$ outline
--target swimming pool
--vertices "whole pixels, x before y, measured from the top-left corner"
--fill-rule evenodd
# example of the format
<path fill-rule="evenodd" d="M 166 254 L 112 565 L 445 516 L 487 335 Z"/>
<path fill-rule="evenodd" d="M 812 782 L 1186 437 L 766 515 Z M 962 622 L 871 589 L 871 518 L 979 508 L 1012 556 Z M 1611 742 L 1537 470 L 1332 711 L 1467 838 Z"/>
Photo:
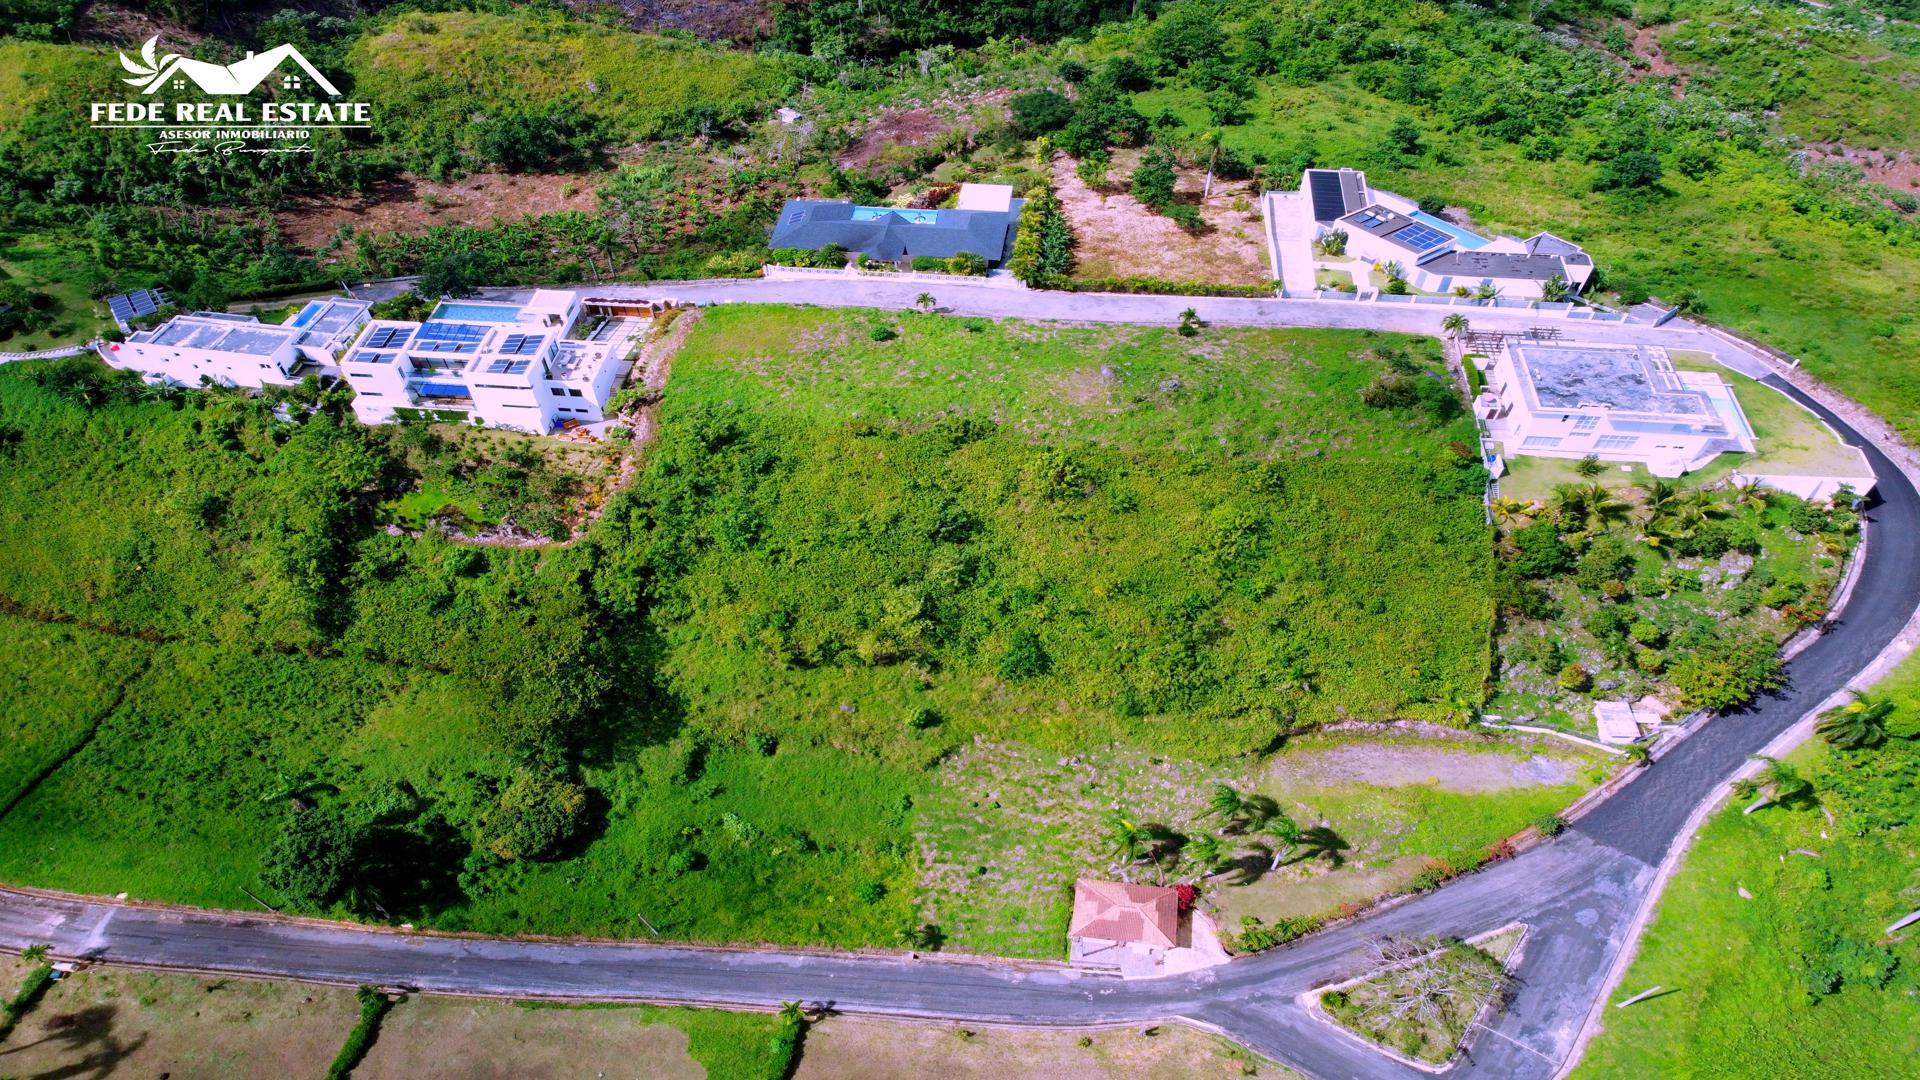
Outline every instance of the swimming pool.
<path fill-rule="evenodd" d="M 519 306 L 507 304 L 481 303 L 441 302 L 435 309 L 429 319 L 474 322 L 511 322 L 516 320 L 522 310 Z"/>
<path fill-rule="evenodd" d="M 295 328 L 303 328 L 325 305 L 323 301 L 310 301 L 286 324 Z"/>
<path fill-rule="evenodd" d="M 1716 388 L 1707 391 L 1707 395 L 1713 406 L 1730 430 L 1749 439 L 1753 438 L 1754 434 L 1730 388 Z"/>
<path fill-rule="evenodd" d="M 1410 216 L 1415 220 L 1446 233 L 1455 238 L 1460 247 L 1469 250 L 1476 250 L 1487 245 L 1491 241 L 1437 216 L 1416 209 Z"/>
<path fill-rule="evenodd" d="M 906 209 L 886 207 L 855 206 L 852 211 L 851 220 L 858 221 L 872 220 L 886 214 L 896 214 L 911 224 L 933 224 L 937 222 L 938 211 L 930 209 Z"/>

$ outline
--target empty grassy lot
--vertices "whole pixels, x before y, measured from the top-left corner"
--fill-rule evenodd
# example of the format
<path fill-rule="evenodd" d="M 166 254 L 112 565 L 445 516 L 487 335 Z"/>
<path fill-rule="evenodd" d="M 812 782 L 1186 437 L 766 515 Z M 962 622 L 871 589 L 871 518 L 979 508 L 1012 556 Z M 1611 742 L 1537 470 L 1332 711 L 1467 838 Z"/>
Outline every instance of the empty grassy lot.
<path fill-rule="evenodd" d="M 1739 798 L 1711 817 L 1668 888 L 1614 1001 L 1659 985 L 1666 992 L 1624 1010 L 1605 1009 L 1603 1027 L 1574 1076 L 1580 1080 L 1652 1075 L 1714 1077 L 1770 1075 L 1828 1078 L 1887 1076 L 1892 1063 L 1920 1058 L 1920 954 L 1911 929 L 1890 938 L 1884 928 L 1920 905 L 1920 852 L 1913 835 L 1915 776 L 1920 767 L 1920 663 L 1911 659 L 1873 691 L 1899 703 L 1886 743 L 1863 751 L 1835 752 L 1816 739 L 1788 757 L 1814 784 L 1814 799 L 1743 814 Z"/>
<path fill-rule="evenodd" d="M 1252 1076 L 1286 1079 L 1298 1075 L 1260 1058 L 1219 1037 L 1179 1025 L 1158 1026 L 1148 1035 L 1137 1028 L 1080 1032 L 987 1028 L 970 1030 L 946 1025 L 901 1024 L 855 1017 L 831 1017 L 811 1027 L 794 1080 L 914 1080 L 936 1074 L 948 1080 L 998 1080 L 1008 1077 L 1142 1080 L 1179 1077 L 1194 1080 Z"/>

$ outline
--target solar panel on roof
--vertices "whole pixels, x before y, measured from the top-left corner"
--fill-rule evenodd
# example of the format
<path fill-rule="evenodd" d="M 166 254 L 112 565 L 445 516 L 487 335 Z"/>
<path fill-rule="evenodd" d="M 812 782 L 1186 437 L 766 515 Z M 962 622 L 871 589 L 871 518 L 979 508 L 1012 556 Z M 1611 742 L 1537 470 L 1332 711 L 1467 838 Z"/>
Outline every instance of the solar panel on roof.
<path fill-rule="evenodd" d="M 369 348 L 382 349 L 400 346 L 410 337 L 413 328 L 401 326 L 390 326 L 386 327 L 377 327 L 369 334 L 364 346 Z"/>
<path fill-rule="evenodd" d="M 1309 187 L 1315 220 L 1330 221 L 1340 218 L 1345 212 L 1345 202 L 1338 173 L 1316 170 L 1309 172 Z"/>
<path fill-rule="evenodd" d="M 1452 239 L 1450 235 L 1423 224 L 1415 223 L 1397 231 L 1392 235 L 1395 241 L 1420 250 L 1446 243 Z"/>
<path fill-rule="evenodd" d="M 417 337 L 422 340 L 479 341 L 487 332 L 487 327 L 469 324 L 429 321 L 420 326 Z"/>
<path fill-rule="evenodd" d="M 527 355 L 537 352 L 544 339 L 537 335 L 509 335 L 497 350 L 504 354 Z"/>
<path fill-rule="evenodd" d="M 491 361 L 487 368 L 487 373 L 498 374 L 518 374 L 523 372 L 530 366 L 531 360 L 502 358 Z"/>
<path fill-rule="evenodd" d="M 114 296 L 108 299 L 109 308 L 115 318 L 122 321 L 153 314 L 165 303 L 164 294 L 158 290 L 139 290 L 131 293 Z"/>

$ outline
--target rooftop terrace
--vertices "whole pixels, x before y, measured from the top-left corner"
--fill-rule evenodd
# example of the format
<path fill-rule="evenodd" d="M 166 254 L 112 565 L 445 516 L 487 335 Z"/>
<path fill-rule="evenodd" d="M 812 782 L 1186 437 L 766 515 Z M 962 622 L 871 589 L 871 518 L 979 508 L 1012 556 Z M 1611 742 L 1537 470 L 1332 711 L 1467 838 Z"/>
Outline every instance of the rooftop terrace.
<path fill-rule="evenodd" d="M 1717 416 L 1706 393 L 1684 386 L 1663 353 L 1635 346 L 1573 345 L 1518 345 L 1508 348 L 1542 410 L 1604 409 L 1670 417 L 1705 420 Z"/>

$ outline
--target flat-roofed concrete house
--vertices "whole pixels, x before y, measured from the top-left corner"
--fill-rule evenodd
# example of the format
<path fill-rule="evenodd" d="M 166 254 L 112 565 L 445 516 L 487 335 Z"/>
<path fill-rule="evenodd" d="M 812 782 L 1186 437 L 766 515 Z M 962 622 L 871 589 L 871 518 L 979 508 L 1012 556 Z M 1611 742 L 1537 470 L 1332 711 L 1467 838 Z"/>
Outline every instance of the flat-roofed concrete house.
<path fill-rule="evenodd" d="M 911 209 L 863 206 L 847 201 L 792 199 L 784 207 L 769 241 L 770 248 L 817 250 L 833 245 L 866 255 L 867 259 L 891 263 L 909 263 L 914 257 L 949 258 L 964 252 L 980 256 L 992 267 L 1004 262 L 1011 252 L 1023 199 L 1015 199 L 1010 185 L 962 184 L 954 209 Z"/>
<path fill-rule="evenodd" d="M 1099 880 L 1082 879 L 1075 882 L 1073 908 L 1068 931 L 1071 962 L 1084 966 L 1117 968 L 1130 975 L 1159 966 L 1169 951 L 1177 948 L 1180 923 L 1177 894 L 1173 888 Z"/>
<path fill-rule="evenodd" d="M 541 434 L 563 427 L 569 419 L 585 425 L 604 420 L 604 408 L 624 371 L 627 348 L 640 324 L 626 316 L 598 316 L 577 295 L 563 290 L 535 290 L 529 300 L 517 303 L 457 300 L 442 301 L 425 321 L 376 320 L 369 324 L 340 365 L 354 391 L 353 410 L 362 423 L 375 424 L 419 416 L 454 422 L 468 422 Z"/>
<path fill-rule="evenodd" d="M 1558 276 L 1570 294 L 1582 291 L 1593 275 L 1593 261 L 1579 246 L 1544 231 L 1526 240 L 1502 236 L 1486 236 L 1421 210 L 1416 203 L 1396 194 L 1370 187 L 1363 172 L 1349 168 L 1304 170 L 1299 197 L 1287 203 L 1311 215 L 1317 237 L 1339 230 L 1347 235 L 1347 255 L 1383 266 L 1395 264 L 1412 287 L 1430 293 L 1447 293 L 1462 288 L 1473 291 L 1489 285 L 1505 296 L 1535 299 L 1545 296 L 1547 282 Z"/>
<path fill-rule="evenodd" d="M 193 387 L 204 383 L 248 388 L 296 384 L 309 374 L 336 374 L 339 356 L 366 320 L 370 304 L 340 297 L 311 301 L 284 324 L 267 324 L 250 315 L 203 311 L 179 315 L 156 327 L 129 335 L 124 342 L 110 343 L 100 353 L 109 365 L 138 371 L 150 378 Z"/>
<path fill-rule="evenodd" d="M 1676 477 L 1705 465 L 1723 451 L 1754 452 L 1754 434 L 1730 386 L 1715 372 L 1676 371 L 1664 349 L 1648 346 L 1568 342 L 1531 342 L 1509 345 L 1499 357 L 1476 360 L 1485 373 L 1485 388 L 1472 405 L 1507 455 L 1577 458 L 1592 454 L 1606 460 L 1644 463 L 1655 476 Z"/>

